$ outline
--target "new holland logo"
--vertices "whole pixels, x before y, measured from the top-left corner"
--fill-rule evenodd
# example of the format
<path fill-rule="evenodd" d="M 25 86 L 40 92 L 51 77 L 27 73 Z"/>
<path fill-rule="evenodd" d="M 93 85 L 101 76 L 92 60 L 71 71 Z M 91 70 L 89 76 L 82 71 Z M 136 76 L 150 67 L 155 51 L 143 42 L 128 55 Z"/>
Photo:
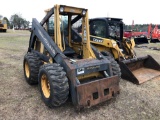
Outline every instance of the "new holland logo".
<path fill-rule="evenodd" d="M 103 40 L 95 38 L 93 38 L 93 42 L 96 42 L 103 43 Z"/>

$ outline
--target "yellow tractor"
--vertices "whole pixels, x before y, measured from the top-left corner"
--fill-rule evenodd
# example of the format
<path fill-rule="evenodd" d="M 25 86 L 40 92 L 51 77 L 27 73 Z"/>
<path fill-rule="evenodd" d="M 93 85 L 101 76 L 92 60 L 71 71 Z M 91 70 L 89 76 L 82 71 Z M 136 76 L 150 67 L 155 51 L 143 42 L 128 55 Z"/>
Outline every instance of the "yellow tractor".
<path fill-rule="evenodd" d="M 120 70 L 117 63 L 112 64 L 109 58 L 103 55 L 93 47 L 90 43 L 89 28 L 88 15 L 88 11 L 87 9 L 68 6 L 62 5 L 55 5 L 54 7 L 45 11 L 46 15 L 40 23 L 33 17 L 32 23 L 31 34 L 27 53 L 24 57 L 23 65 L 25 78 L 28 84 L 32 85 L 38 83 L 43 102 L 49 107 L 54 107 L 59 106 L 65 103 L 69 96 L 71 97 L 73 105 L 77 107 L 75 108 L 90 107 L 100 103 L 112 98 L 120 92 L 119 85 L 120 79 L 117 74 L 114 74 L 117 69 Z M 76 31 L 72 31 L 72 19 L 74 19 L 74 23 L 82 23 L 82 38 Z M 66 19 L 67 23 L 63 23 Z"/>
<path fill-rule="evenodd" d="M 160 66 L 150 55 L 142 57 L 137 57 L 135 52 L 134 50 L 135 44 L 134 39 L 130 38 L 127 38 L 123 37 L 123 23 L 122 19 L 114 18 L 93 18 L 95 19 L 90 19 L 89 23 L 90 25 L 90 36 L 91 44 L 97 48 L 103 55 L 112 57 L 113 58 L 119 63 L 121 70 L 122 74 L 122 78 L 123 78 L 137 84 L 141 84 L 142 83 L 158 76 L 160 76 Z"/>
<path fill-rule="evenodd" d="M 6 32 L 7 30 L 7 24 L 6 19 L 5 21 L 1 15 L 0 17 L 0 32 Z"/>

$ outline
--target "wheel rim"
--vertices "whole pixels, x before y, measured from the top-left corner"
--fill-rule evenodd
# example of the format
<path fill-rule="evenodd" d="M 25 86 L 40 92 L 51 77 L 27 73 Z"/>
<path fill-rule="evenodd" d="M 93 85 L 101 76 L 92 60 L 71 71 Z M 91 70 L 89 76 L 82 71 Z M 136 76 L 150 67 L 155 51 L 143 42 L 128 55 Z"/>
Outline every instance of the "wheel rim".
<path fill-rule="evenodd" d="M 43 93 L 46 98 L 49 98 L 50 96 L 50 85 L 46 75 L 44 73 L 41 78 L 41 85 Z"/>
<path fill-rule="evenodd" d="M 25 61 L 25 73 L 27 78 L 31 77 L 30 76 L 30 73 L 29 66 L 27 61 Z"/>

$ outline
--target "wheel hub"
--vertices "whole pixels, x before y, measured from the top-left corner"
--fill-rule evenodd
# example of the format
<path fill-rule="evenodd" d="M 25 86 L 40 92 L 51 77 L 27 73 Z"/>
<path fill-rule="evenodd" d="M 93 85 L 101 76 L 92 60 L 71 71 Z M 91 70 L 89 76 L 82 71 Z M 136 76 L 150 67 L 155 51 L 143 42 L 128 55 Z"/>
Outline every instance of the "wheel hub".
<path fill-rule="evenodd" d="M 49 98 L 50 96 L 50 85 L 46 75 L 44 73 L 41 77 L 41 85 L 43 93 L 46 98 Z"/>
<path fill-rule="evenodd" d="M 25 61 L 25 73 L 27 78 L 31 77 L 30 76 L 30 73 L 29 66 L 27 61 Z"/>

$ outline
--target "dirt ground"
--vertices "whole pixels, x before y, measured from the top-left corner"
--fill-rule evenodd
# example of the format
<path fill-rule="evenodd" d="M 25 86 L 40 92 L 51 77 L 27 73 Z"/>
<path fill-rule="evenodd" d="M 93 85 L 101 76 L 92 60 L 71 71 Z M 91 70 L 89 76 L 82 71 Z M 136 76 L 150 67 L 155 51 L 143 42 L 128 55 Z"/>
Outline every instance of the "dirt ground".
<path fill-rule="evenodd" d="M 120 86 L 121 90 L 120 94 L 115 98 L 99 105 L 84 110 L 80 112 L 75 112 L 74 107 L 71 102 L 68 101 L 65 105 L 54 109 L 47 108 L 41 99 L 40 93 L 37 86 L 31 86 L 27 84 L 24 78 L 23 69 L 23 58 L 28 48 L 28 42 L 30 33 L 26 31 L 15 31 L 15 33 L 11 30 L 6 33 L 0 33 L 0 120 L 23 120 L 27 119 L 36 120 L 36 119 L 43 120 L 62 120 L 60 119 L 67 120 L 86 120 L 90 119 L 97 120 L 141 120 L 160 120 L 160 77 L 153 80 L 147 82 L 141 85 L 136 85 L 127 81 L 122 79 L 120 82 Z M 137 56 L 143 56 L 148 54 L 152 55 L 160 64 L 160 51 L 153 50 L 141 48 L 136 48 Z M 160 47 L 160 43 L 156 44 L 153 43 L 148 46 L 156 46 Z"/>

